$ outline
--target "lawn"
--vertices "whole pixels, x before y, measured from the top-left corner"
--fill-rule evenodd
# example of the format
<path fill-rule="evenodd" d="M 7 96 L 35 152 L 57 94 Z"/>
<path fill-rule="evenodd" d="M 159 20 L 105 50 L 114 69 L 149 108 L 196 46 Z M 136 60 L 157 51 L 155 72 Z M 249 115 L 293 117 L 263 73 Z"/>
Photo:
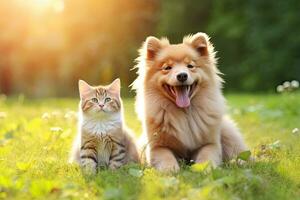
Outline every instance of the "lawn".
<path fill-rule="evenodd" d="M 270 199 L 300 199 L 300 132 L 296 128 L 300 128 L 300 93 L 265 95 L 231 94 L 227 96 L 229 106 L 228 111 L 237 122 L 255 158 L 255 162 L 247 162 L 241 165 L 234 160 L 214 170 L 204 166 L 181 166 L 184 168 L 177 174 L 161 174 L 153 169 L 135 165 L 126 166 L 119 170 L 113 171 L 106 170 L 93 177 L 84 177 L 78 166 L 67 164 L 68 156 L 72 140 L 76 133 L 76 114 L 78 99 L 43 99 L 35 100 L 27 99 L 22 96 L 13 98 L 0 97 L 0 199 L 150 199 Z M 141 131 L 140 123 L 136 118 L 133 105 L 133 99 L 124 99 L 127 124 L 139 135 Z"/>

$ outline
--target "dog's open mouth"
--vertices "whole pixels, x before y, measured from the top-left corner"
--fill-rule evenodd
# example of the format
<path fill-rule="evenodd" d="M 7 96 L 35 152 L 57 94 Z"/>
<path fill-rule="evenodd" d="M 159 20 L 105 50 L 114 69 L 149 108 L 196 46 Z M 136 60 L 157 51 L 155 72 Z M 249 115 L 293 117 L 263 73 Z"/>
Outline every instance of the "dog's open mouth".
<path fill-rule="evenodd" d="M 196 81 L 191 85 L 187 85 L 173 86 L 166 84 L 163 85 L 166 91 L 171 97 L 175 99 L 176 105 L 181 108 L 185 108 L 190 106 L 190 99 L 196 87 L 197 83 L 197 81 Z"/>

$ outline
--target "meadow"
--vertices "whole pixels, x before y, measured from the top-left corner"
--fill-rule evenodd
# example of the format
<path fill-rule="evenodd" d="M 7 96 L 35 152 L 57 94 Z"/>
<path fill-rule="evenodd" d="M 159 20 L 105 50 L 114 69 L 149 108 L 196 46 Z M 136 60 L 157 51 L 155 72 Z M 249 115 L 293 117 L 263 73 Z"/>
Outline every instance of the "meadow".
<path fill-rule="evenodd" d="M 132 165 L 126 166 L 116 171 L 105 170 L 92 177 L 83 176 L 79 167 L 68 163 L 68 157 L 73 138 L 76 134 L 77 112 L 78 99 L 28 99 L 21 95 L 13 98 L 0 97 L 0 199 L 150 199 L 257 199 L 300 199 L 300 93 L 285 93 L 281 94 L 228 94 L 228 112 L 237 122 L 251 151 L 254 161 L 248 161 L 242 164 L 235 159 L 216 169 L 212 169 L 206 165 L 194 165 L 190 166 L 182 165 L 182 170 L 176 174 L 162 174 L 151 168 L 138 165 Z M 141 131 L 140 123 L 136 118 L 133 99 L 124 99 L 126 121 L 128 125 L 138 136 Z"/>

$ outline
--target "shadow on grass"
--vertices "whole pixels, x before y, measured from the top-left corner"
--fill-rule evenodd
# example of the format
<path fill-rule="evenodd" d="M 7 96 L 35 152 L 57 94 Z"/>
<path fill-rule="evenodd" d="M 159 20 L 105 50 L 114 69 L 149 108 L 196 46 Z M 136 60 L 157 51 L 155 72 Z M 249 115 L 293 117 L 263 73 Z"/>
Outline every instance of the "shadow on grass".
<path fill-rule="evenodd" d="M 96 194 L 104 199 L 169 199 L 180 199 L 184 198 L 191 199 L 199 198 L 210 199 L 230 199 L 234 198 L 241 199 L 296 199 L 299 194 L 299 188 L 296 183 L 283 175 L 277 170 L 278 162 L 270 162 L 258 161 L 260 162 L 250 163 L 240 166 L 233 164 L 227 164 L 220 168 L 212 170 L 208 172 L 193 172 L 189 166 L 183 166 L 183 168 L 178 174 L 162 174 L 151 168 L 146 168 L 141 177 L 133 175 L 129 173 L 130 169 L 143 170 L 137 165 L 125 166 L 117 171 L 105 170 L 101 171 L 94 177 L 85 177 L 86 183 L 90 186 L 91 190 L 97 190 Z"/>
<path fill-rule="evenodd" d="M 135 164 L 131 164 L 122 167 L 116 171 L 105 169 L 99 171 L 96 176 L 84 176 L 86 182 L 92 190 L 95 190 L 96 194 L 104 199 L 136 199 L 139 195 L 142 187 L 141 182 L 142 170 L 140 166 Z"/>
<path fill-rule="evenodd" d="M 237 164 L 226 164 L 222 167 L 211 171 L 207 173 L 196 173 L 189 170 L 186 170 L 177 175 L 177 177 L 183 185 L 189 185 L 195 190 L 199 189 L 198 196 L 211 199 L 217 199 L 221 198 L 224 199 L 228 198 L 230 199 L 234 198 L 241 199 L 298 199 L 300 191 L 298 184 L 294 181 L 285 176 L 278 171 L 278 162 L 257 161 L 259 162 L 249 163 L 239 167 Z M 203 190 L 207 190 L 204 196 L 203 194 Z"/>

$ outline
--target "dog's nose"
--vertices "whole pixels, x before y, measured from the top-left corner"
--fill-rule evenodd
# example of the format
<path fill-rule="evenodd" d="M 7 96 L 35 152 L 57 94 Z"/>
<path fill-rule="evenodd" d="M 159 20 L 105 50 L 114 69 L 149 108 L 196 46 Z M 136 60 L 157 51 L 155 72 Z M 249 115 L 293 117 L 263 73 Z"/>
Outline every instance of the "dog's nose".
<path fill-rule="evenodd" d="M 186 73 L 181 73 L 177 75 L 177 80 L 181 82 L 185 82 L 187 80 L 188 76 L 188 74 Z"/>

